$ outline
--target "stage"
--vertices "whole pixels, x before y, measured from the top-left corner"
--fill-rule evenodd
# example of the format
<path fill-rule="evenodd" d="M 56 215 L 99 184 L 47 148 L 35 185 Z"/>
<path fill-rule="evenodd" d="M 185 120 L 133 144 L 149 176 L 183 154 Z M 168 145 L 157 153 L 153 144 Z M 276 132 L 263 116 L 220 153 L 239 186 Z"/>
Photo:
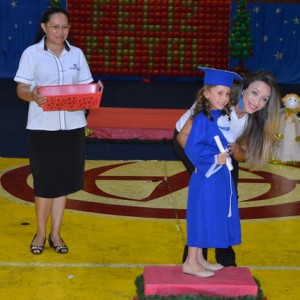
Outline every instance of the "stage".
<path fill-rule="evenodd" d="M 131 108 L 113 108 L 103 107 L 98 109 L 90 110 L 87 119 L 88 124 L 87 128 L 92 130 L 91 138 L 121 140 L 132 140 L 136 139 L 145 140 L 172 140 L 176 122 L 186 110 L 184 109 L 153 109 Z"/>
<path fill-rule="evenodd" d="M 128 159 L 147 160 L 151 159 L 173 160 L 177 159 L 170 139 L 174 131 L 177 118 L 193 104 L 197 91 L 201 88 L 202 82 L 179 82 L 174 79 L 174 81 L 154 81 L 150 82 L 134 81 L 103 81 L 104 89 L 100 110 L 91 111 L 87 118 L 88 126 L 94 129 L 94 138 L 87 138 L 86 149 L 86 159 L 124 160 Z M 0 157 L 28 157 L 26 135 L 25 129 L 27 120 L 28 103 L 19 99 L 16 94 L 16 84 L 12 78 L 1 78 L 0 87 L 3 92 L 0 96 L 0 116 L 2 124 L 0 128 Z M 293 93 L 300 94 L 300 87 L 296 85 L 280 85 L 281 94 Z M 95 76 L 95 83 L 100 78 Z M 99 121 L 99 113 L 103 119 Z"/>

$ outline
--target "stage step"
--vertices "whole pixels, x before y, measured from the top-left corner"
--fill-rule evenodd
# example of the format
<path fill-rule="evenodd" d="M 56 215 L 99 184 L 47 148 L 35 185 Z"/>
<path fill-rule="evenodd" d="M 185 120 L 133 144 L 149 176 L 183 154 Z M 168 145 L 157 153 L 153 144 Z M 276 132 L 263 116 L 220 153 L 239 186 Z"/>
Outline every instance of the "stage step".
<path fill-rule="evenodd" d="M 157 295 L 161 296 L 196 295 L 202 295 L 222 297 L 236 297 L 248 295 L 256 296 L 258 292 L 258 287 L 249 269 L 245 267 L 228 267 L 216 272 L 214 276 L 209 278 L 203 278 L 182 273 L 182 266 L 146 266 L 144 269 L 144 292 L 145 296 Z"/>
<path fill-rule="evenodd" d="M 93 131 L 93 133 L 90 137 L 101 139 L 130 140 L 132 139 L 151 140 L 165 140 L 163 139 L 172 140 L 176 122 L 186 110 L 184 109 L 159 109 L 125 108 L 120 108 L 100 107 L 102 108 L 90 110 L 87 120 L 87 127 Z"/>

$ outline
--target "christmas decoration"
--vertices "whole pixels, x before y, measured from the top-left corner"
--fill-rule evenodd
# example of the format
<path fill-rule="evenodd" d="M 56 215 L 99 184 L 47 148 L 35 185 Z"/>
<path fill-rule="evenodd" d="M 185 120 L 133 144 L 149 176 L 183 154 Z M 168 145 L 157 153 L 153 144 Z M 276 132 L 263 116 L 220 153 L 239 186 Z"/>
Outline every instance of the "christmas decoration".
<path fill-rule="evenodd" d="M 61 7 L 61 1 L 59 0 L 51 0 L 51 7 Z"/>
<path fill-rule="evenodd" d="M 240 0 L 237 7 L 237 11 L 234 17 L 229 37 L 229 48 L 230 56 L 235 59 L 239 59 L 238 64 L 234 71 L 240 74 L 248 71 L 244 66 L 244 61 L 248 58 L 253 55 L 253 38 L 251 32 L 251 20 L 247 5 L 245 0 Z"/>
<path fill-rule="evenodd" d="M 296 94 L 286 94 L 282 99 L 283 107 L 280 112 L 279 123 L 279 128 L 278 132 L 274 134 L 277 140 L 275 146 L 273 157 L 270 162 L 276 164 L 296 165 L 300 165 L 300 123 L 297 116 L 297 113 L 300 112 L 300 97 Z"/>

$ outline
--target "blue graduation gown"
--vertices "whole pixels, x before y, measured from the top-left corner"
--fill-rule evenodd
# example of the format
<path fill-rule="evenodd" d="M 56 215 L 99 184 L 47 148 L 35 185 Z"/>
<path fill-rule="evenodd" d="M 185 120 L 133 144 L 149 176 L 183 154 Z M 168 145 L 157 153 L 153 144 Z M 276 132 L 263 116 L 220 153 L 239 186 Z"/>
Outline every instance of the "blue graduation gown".
<path fill-rule="evenodd" d="M 185 152 L 196 168 L 190 179 L 188 190 L 187 215 L 187 245 L 191 247 L 208 248 L 224 248 L 241 243 L 241 231 L 237 197 L 231 174 L 226 165 L 216 165 L 216 157 L 220 152 L 214 139 L 217 134 L 220 138 L 224 148 L 227 148 L 228 143 L 217 125 L 217 118 L 222 115 L 220 110 L 214 110 L 209 113 L 211 113 L 213 120 L 209 120 L 204 114 L 200 113 L 194 118 L 191 131 L 188 137 L 185 147 Z"/>

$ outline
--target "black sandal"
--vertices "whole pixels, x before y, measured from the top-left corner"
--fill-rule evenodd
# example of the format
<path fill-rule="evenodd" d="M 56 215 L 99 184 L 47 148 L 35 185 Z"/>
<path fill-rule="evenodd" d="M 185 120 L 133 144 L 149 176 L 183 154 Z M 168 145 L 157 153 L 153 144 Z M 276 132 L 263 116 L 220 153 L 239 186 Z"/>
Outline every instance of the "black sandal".
<path fill-rule="evenodd" d="M 61 246 L 55 246 L 54 243 L 51 238 L 51 234 L 49 234 L 48 239 L 48 240 L 50 247 L 54 248 L 55 252 L 59 253 L 60 254 L 64 254 L 68 253 L 68 248 L 66 244 L 64 244 Z"/>
<path fill-rule="evenodd" d="M 37 255 L 42 254 L 44 249 L 45 243 L 45 239 L 44 241 L 44 245 L 42 246 L 36 246 L 32 245 L 32 244 L 31 242 L 30 249 L 32 254 Z M 36 237 L 36 234 L 35 234 L 33 239 L 32 242 L 33 242 Z"/>

